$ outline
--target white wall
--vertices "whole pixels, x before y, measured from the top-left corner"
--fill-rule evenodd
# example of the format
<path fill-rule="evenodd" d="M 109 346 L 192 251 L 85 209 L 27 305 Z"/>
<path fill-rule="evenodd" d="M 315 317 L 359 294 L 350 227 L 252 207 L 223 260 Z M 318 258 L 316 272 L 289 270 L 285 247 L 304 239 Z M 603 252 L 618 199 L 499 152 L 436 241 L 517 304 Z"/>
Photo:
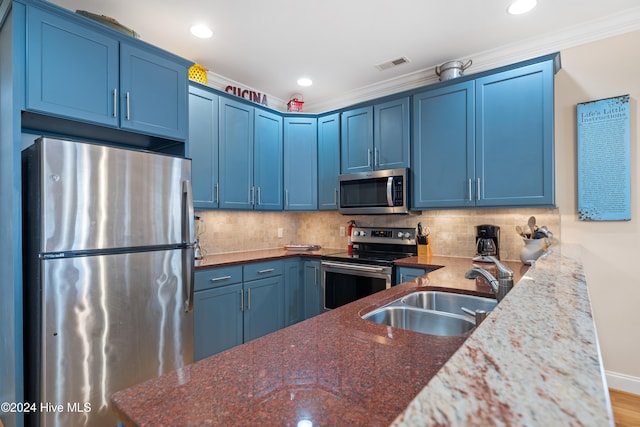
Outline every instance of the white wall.
<path fill-rule="evenodd" d="M 640 58 L 637 53 L 640 42 L 640 30 L 561 51 L 562 70 L 556 75 L 555 104 L 556 184 L 557 204 L 560 210 L 563 241 L 580 244 L 583 248 L 583 260 L 605 367 L 610 387 L 640 394 L 640 332 L 637 327 L 640 310 L 640 196 L 638 136 L 640 85 Z M 623 222 L 582 222 L 577 219 L 576 139 L 576 103 L 617 96 L 631 94 L 631 182 L 632 220 Z"/>

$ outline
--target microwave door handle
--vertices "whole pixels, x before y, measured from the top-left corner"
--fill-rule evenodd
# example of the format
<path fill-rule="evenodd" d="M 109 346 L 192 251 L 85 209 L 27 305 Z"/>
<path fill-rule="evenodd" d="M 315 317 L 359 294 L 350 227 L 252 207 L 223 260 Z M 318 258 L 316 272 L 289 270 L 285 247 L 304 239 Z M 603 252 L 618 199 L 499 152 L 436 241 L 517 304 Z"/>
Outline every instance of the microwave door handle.
<path fill-rule="evenodd" d="M 387 202 L 389 207 L 393 207 L 394 206 L 393 197 L 393 177 L 388 177 L 387 182 Z"/>

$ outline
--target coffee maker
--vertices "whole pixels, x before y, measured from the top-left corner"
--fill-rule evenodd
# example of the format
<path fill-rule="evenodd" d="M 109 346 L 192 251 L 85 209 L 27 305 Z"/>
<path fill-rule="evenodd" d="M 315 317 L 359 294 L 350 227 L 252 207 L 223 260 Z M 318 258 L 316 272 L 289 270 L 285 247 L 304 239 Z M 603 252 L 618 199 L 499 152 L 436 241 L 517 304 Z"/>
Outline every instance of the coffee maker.
<path fill-rule="evenodd" d="M 476 246 L 477 254 L 473 261 L 490 261 L 485 257 L 493 256 L 499 259 L 499 243 L 500 227 L 493 225 L 478 225 L 476 228 Z"/>

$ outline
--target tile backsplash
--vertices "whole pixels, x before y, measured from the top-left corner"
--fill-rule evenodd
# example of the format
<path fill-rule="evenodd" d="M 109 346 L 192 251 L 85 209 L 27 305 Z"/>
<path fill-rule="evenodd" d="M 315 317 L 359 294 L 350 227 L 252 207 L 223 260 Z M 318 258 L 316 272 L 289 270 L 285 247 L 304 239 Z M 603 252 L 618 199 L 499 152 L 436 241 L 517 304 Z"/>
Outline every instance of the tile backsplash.
<path fill-rule="evenodd" d="M 545 225 L 560 239 L 560 217 L 559 210 L 555 208 L 519 208 L 517 209 L 490 209 L 425 211 L 420 214 L 399 215 L 347 216 L 334 212 L 253 212 L 231 211 L 197 211 L 196 215 L 201 219 L 196 223 L 201 247 L 205 254 L 245 251 L 281 247 L 287 244 L 296 243 L 318 244 L 325 248 L 347 249 L 347 237 L 340 237 L 340 226 L 346 227 L 348 221 L 354 219 L 359 226 L 416 227 L 419 222 L 430 229 L 434 255 L 469 257 L 475 255 L 475 226 L 483 224 L 491 224 L 500 226 L 500 252 L 502 260 L 519 260 L 519 254 L 523 244 L 522 239 L 515 231 L 516 225 L 525 226 L 529 217 L 534 215 L 538 226 Z M 278 237 L 279 228 L 282 232 L 282 237 Z"/>

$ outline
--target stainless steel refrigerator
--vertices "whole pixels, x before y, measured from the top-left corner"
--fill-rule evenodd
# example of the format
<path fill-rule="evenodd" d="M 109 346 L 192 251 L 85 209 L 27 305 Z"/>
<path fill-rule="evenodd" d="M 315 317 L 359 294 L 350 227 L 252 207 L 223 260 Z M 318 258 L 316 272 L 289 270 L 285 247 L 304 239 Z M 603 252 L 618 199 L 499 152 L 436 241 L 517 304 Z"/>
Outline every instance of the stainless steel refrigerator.
<path fill-rule="evenodd" d="M 109 406 L 112 393 L 193 362 L 193 303 L 194 236 L 190 160 L 156 153 L 50 138 L 40 138 L 23 153 L 25 311 L 25 393 L 27 402 L 35 402 L 35 414 L 26 414 L 27 425 L 56 426 L 115 426 L 116 418 Z"/>

